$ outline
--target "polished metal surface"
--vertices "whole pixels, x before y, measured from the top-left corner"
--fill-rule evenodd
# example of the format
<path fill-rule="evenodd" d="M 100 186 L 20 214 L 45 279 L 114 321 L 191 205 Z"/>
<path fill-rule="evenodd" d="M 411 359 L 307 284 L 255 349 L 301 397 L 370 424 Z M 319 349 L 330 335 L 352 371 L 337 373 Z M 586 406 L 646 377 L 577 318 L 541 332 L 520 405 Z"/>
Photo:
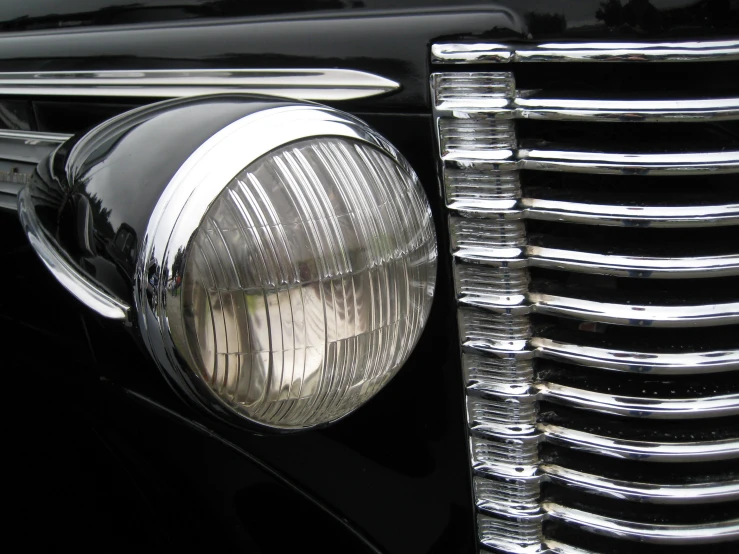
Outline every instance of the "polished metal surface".
<path fill-rule="evenodd" d="M 188 157 L 165 187 L 149 218 L 135 272 L 134 296 L 139 325 L 147 348 L 166 374 L 182 380 L 183 387 L 193 389 L 199 398 L 211 399 L 213 410 L 232 410 L 225 398 L 213 394 L 200 376 L 190 379 L 180 361 L 189 351 L 182 317 L 170 317 L 171 306 L 179 306 L 178 290 L 172 284 L 182 277 L 183 267 L 178 266 L 178 254 L 186 251 L 210 206 L 237 174 L 263 155 L 295 141 L 317 137 L 341 137 L 360 142 L 383 152 L 410 174 L 414 174 L 402 156 L 382 137 L 357 118 L 332 108 L 308 103 L 279 103 L 272 105 L 259 104 L 259 110 L 233 122 L 212 135 Z M 263 428 L 279 428 L 279 424 L 258 423 Z M 89 147 L 79 142 L 79 148 Z"/>
<path fill-rule="evenodd" d="M 671 279 L 700 278 L 739 275 L 739 254 L 730 254 L 714 256 L 699 256 L 684 258 L 605 254 L 534 246 L 500 248 L 469 244 L 459 240 L 452 253 L 457 259 L 470 262 L 495 266 L 520 267 L 529 266 L 622 277 Z"/>
<path fill-rule="evenodd" d="M 128 320 L 130 308 L 127 304 L 102 289 L 79 272 L 63 251 L 46 232 L 38 220 L 30 194 L 30 190 L 27 186 L 20 194 L 18 201 L 18 211 L 21 223 L 31 245 L 41 260 L 55 278 L 71 293 L 80 301 L 91 309 L 104 317 L 119 320 Z"/>
<path fill-rule="evenodd" d="M 706 483 L 697 483 L 678 485 L 669 485 L 612 479 L 550 464 L 542 464 L 539 469 L 544 474 L 542 479 L 561 485 L 571 487 L 592 494 L 637 502 L 655 504 L 672 504 L 676 505 L 685 504 L 705 504 L 739 500 L 739 480 L 734 480 Z"/>
<path fill-rule="evenodd" d="M 539 383 L 535 386 L 537 398 L 561 404 L 619 416 L 655 419 L 679 419 L 679 420 L 739 415 L 739 394 L 731 394 L 691 398 L 627 397 L 593 391 L 551 383 Z"/>
<path fill-rule="evenodd" d="M 658 442 L 630 440 L 603 436 L 550 424 L 539 424 L 538 429 L 546 440 L 555 444 L 561 444 L 575 450 L 590 452 L 603 456 L 642 461 L 667 463 L 672 462 L 689 462 L 726 460 L 739 458 L 739 439 L 728 439 L 712 441 L 680 442 Z"/>
<path fill-rule="evenodd" d="M 739 173 L 739 151 L 669 153 L 665 154 L 614 153 L 553 150 L 532 150 L 518 150 L 519 165 L 523 169 L 550 171 L 563 171 L 579 173 L 632 174 L 645 175 L 710 174 Z"/>
<path fill-rule="evenodd" d="M 430 78 L 438 142 L 440 178 L 449 221 L 475 500 L 480 543 L 497 551 L 584 554 L 601 551 L 576 543 L 578 529 L 594 534 L 590 542 L 605 540 L 602 551 L 625 551 L 631 542 L 682 545 L 739 541 L 739 522 L 722 515 L 723 503 L 739 501 L 739 472 L 727 468 L 739 458 L 736 418 L 739 414 L 739 394 L 731 382 L 739 370 L 739 297 L 733 292 L 739 271 L 739 246 L 730 240 L 739 226 L 739 206 L 729 175 L 739 173 L 739 152 L 730 140 L 709 148 L 698 139 L 677 149 L 655 144 L 641 150 L 622 139 L 623 148 L 603 148 L 595 138 L 583 150 L 567 145 L 570 137 L 534 136 L 545 124 L 521 124 L 522 119 L 599 123 L 606 132 L 614 121 L 627 137 L 654 121 L 697 126 L 739 119 L 739 100 L 733 91 L 678 96 L 671 91 L 620 94 L 556 85 L 569 93 L 517 89 L 515 75 L 524 69 L 508 64 L 503 71 L 438 69 Z M 739 41 L 674 43 L 505 45 L 482 43 L 432 45 L 432 62 L 451 64 L 566 61 L 722 61 L 739 59 Z M 668 512 L 657 525 L 643 523 L 646 513 L 635 505 L 704 505 L 704 523 L 672 522 Z M 633 175 L 643 180 L 644 193 L 618 189 Z M 555 494 L 561 488 L 579 491 L 577 508 Z M 620 517 L 606 517 L 601 496 L 623 509 Z M 672 248 L 662 249 L 657 239 L 639 243 L 636 236 L 661 237 Z M 574 544 L 558 540 L 558 528 L 568 528 Z M 710 189 L 718 175 L 726 189 Z M 673 179 L 696 187 L 669 187 Z M 706 179 L 706 194 L 702 199 L 699 179 Z M 546 520 L 558 522 L 557 527 L 541 527 Z M 632 237 L 619 245 L 618 236 Z"/>
<path fill-rule="evenodd" d="M 733 40 L 717 41 L 647 42 L 600 42 L 588 43 L 582 42 L 505 45 L 493 43 L 442 43 L 431 45 L 432 62 L 468 64 L 487 63 L 538 62 L 679 62 L 730 61 L 739 59 L 739 41 Z"/>
<path fill-rule="evenodd" d="M 734 519 L 713 523 L 704 523 L 692 525 L 668 524 L 651 524 L 634 522 L 598 515 L 567 507 L 551 502 L 545 502 L 542 506 L 549 519 L 561 520 L 573 525 L 584 531 L 653 544 L 684 545 L 695 545 L 717 543 L 736 540 L 739 536 L 739 519 Z"/>
<path fill-rule="evenodd" d="M 96 96 L 162 98 L 171 98 L 230 92 L 269 94 L 288 98 L 314 100 L 346 100 L 370 97 L 398 90 L 400 85 L 394 81 L 369 73 L 354 70 L 317 68 L 313 69 L 230 69 L 77 71 L 71 72 L 32 72 L 0 73 L 0 95 L 27 96 Z"/>

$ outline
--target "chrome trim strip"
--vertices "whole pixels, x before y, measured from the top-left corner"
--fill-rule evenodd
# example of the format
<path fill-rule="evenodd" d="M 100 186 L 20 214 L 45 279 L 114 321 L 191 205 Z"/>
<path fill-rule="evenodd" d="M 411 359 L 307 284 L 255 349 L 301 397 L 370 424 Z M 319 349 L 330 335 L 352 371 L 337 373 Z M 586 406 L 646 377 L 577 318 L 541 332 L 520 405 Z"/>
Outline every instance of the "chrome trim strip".
<path fill-rule="evenodd" d="M 639 206 L 595 204 L 525 198 L 520 201 L 523 217 L 530 219 L 600 225 L 654 227 L 666 228 L 671 227 L 705 227 L 735 225 L 739 224 L 739 204 L 679 206 Z M 481 209 L 480 214 L 486 213 Z"/>
<path fill-rule="evenodd" d="M 584 320 L 623 325 L 667 328 L 717 326 L 739 323 L 739 302 L 718 304 L 665 306 L 607 303 L 536 293 L 528 293 L 527 298 L 531 305 L 532 312 L 569 317 Z"/>
<path fill-rule="evenodd" d="M 680 279 L 687 278 L 704 278 L 722 276 L 739 275 L 739 254 L 684 258 L 620 256 L 533 246 L 529 246 L 525 248 L 530 266 L 617 276 L 645 278 L 655 277 Z"/>
<path fill-rule="evenodd" d="M 518 200 L 458 200 L 446 204 L 447 208 L 464 216 L 473 218 L 510 219 L 529 219 L 594 225 L 665 228 L 729 226 L 739 224 L 739 204 L 678 206 L 641 206 L 600 204 L 529 198 L 522 198 Z"/>
<path fill-rule="evenodd" d="M 728 439 L 712 441 L 692 442 L 653 442 L 617 439 L 549 424 L 538 424 L 537 427 L 548 442 L 600 455 L 618 458 L 651 462 L 689 462 L 726 460 L 739 458 L 739 439 Z"/>
<path fill-rule="evenodd" d="M 739 98 L 675 100 L 609 100 L 542 98 L 533 98 L 519 97 L 512 101 L 512 116 L 518 118 L 550 120 L 648 122 L 708 120 L 714 121 L 739 119 Z"/>
<path fill-rule="evenodd" d="M 669 485 L 617 480 L 590 474 L 559 466 L 548 464 L 542 464 L 539 469 L 545 474 L 544 479 L 550 482 L 572 487 L 592 494 L 636 502 L 659 504 L 681 505 L 686 504 L 706 504 L 739 500 L 739 480 L 730 480 L 721 482 L 699 483 L 680 485 Z"/>
<path fill-rule="evenodd" d="M 685 62 L 730 61 L 739 60 L 739 41 L 732 40 L 722 41 L 701 41 L 638 43 L 575 43 L 554 43 L 507 45 L 492 43 L 443 43 L 431 45 L 432 62 L 461 64 L 468 63 L 554 62 Z"/>
<path fill-rule="evenodd" d="M 33 248 L 41 260 L 55 278 L 72 294 L 85 305 L 104 317 L 119 320 L 128 320 L 130 307 L 126 304 L 106 292 L 82 275 L 58 248 L 47 234 L 38 219 L 32 202 L 30 189 L 26 187 L 21 191 L 18 201 L 18 211 L 21 223 Z"/>
<path fill-rule="evenodd" d="M 682 524 L 653 524 L 633 522 L 602 516 L 563 506 L 550 502 L 546 502 L 541 506 L 547 513 L 548 518 L 566 522 L 588 532 L 623 539 L 645 543 L 681 545 L 710 544 L 724 542 L 739 539 L 739 519 L 710 523 L 703 523 L 690 525 Z"/>
<path fill-rule="evenodd" d="M 655 353 L 635 352 L 575 345 L 544 338 L 535 337 L 530 340 L 530 345 L 534 348 L 537 356 L 586 366 L 630 373 L 646 373 L 662 375 L 683 375 L 715 373 L 739 369 L 739 350 L 675 353 Z"/>
<path fill-rule="evenodd" d="M 318 68 L 314 69 L 217 69 L 167 70 L 115 70 L 59 72 L 32 72 L 0 73 L 0 95 L 103 96 L 155 98 L 170 98 L 232 92 L 267 94 L 296 99 L 317 100 L 346 100 L 371 97 L 400 89 L 399 83 L 371 73 L 347 69 Z"/>
<path fill-rule="evenodd" d="M 681 258 L 665 258 L 610 255 L 533 246 L 528 246 L 523 249 L 511 248 L 473 248 L 464 246 L 453 252 L 454 257 L 459 260 L 497 267 L 508 267 L 512 268 L 530 266 L 597 274 L 635 278 L 659 278 L 666 279 L 705 278 L 723 276 L 739 275 L 739 254 L 705 257 Z"/>
<path fill-rule="evenodd" d="M 656 419 L 695 419 L 739 415 L 739 394 L 732 394 L 699 398 L 628 397 L 596 392 L 552 383 L 542 383 L 534 386 L 538 393 L 537 398 L 564 405 L 593 411 L 626 417 Z"/>
<path fill-rule="evenodd" d="M 549 150 L 528 150 L 524 149 L 517 152 L 521 169 L 552 171 L 561 171 L 587 173 L 656 175 L 695 174 L 722 174 L 739 172 L 739 151 L 694 153 L 646 154 L 608 153 Z"/>

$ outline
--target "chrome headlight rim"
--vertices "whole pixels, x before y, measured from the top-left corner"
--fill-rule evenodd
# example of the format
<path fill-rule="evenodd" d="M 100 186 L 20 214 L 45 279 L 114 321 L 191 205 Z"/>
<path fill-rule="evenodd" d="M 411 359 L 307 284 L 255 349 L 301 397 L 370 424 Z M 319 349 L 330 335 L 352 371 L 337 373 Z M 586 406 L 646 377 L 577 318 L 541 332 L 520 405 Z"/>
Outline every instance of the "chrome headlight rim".
<path fill-rule="evenodd" d="M 191 154 L 165 187 L 148 221 L 135 271 L 134 296 L 138 325 L 145 345 L 168 380 L 191 399 L 222 419 L 267 432 L 296 432 L 306 428 L 288 427 L 256 421 L 239 412 L 235 404 L 215 393 L 189 366 L 187 345 L 178 344 L 172 333 L 172 321 L 167 317 L 166 304 L 176 298 L 166 284 L 177 276 L 177 268 L 173 267 L 174 254 L 179 251 L 187 252 L 205 214 L 230 181 L 244 169 L 264 156 L 287 145 L 309 139 L 336 138 L 352 140 L 371 146 L 388 156 L 422 188 L 413 170 L 398 151 L 384 138 L 354 116 L 329 107 L 304 102 L 287 105 L 282 101 L 279 106 L 260 110 L 236 120 L 213 135 Z M 357 409 L 359 405 L 339 418 L 307 428 L 320 428 L 342 419 Z M 187 263 L 179 266 L 180 279 Z"/>

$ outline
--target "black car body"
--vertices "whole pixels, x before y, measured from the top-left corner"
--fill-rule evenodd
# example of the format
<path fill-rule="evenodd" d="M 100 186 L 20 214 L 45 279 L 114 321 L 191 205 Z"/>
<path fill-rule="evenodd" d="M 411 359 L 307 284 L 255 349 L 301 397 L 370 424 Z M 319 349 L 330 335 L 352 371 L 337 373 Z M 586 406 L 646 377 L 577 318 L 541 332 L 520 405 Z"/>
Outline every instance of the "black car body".
<path fill-rule="evenodd" d="M 246 552 L 539 552 L 734 552 L 739 544 L 739 381 L 739 182 L 739 4 L 734 0 L 433 1 L 333 0 L 252 3 L 223 0 L 29 1 L 0 5 L 0 216 L 2 364 L 11 419 L 10 457 L 19 461 L 20 493 L 26 540 L 87 550 L 169 549 L 239 549 Z M 50 134 L 82 136 L 97 123 L 167 96 L 44 90 L 44 82 L 25 88 L 9 83 L 13 75 L 204 70 L 305 70 L 329 68 L 377 75 L 399 85 L 377 95 L 316 101 L 355 115 L 388 139 L 417 172 L 431 205 L 439 252 L 435 298 L 424 332 L 399 374 L 367 404 L 329 427 L 284 434 L 251 428 L 189 403 L 162 374 L 133 327 L 106 319 L 78 302 L 42 265 L 19 223 L 15 196 L 31 179 Z M 512 305 L 485 306 L 466 290 L 457 265 L 503 272 L 516 265 L 466 257 L 456 225 L 509 220 L 500 212 L 460 208 L 443 195 L 445 135 L 440 118 L 476 121 L 480 111 L 442 107 L 431 75 L 480 74 L 504 70 L 515 74 L 516 99 L 567 98 L 622 102 L 621 109 L 553 115 L 544 104 L 507 104 L 499 109 L 516 119 L 519 143 L 513 145 L 523 188 L 512 197 L 528 228 L 524 256 L 531 266 L 524 337 L 535 360 L 517 392 L 474 388 L 478 385 L 460 356 L 482 351 L 504 360 L 500 346 L 470 331 L 465 309 L 495 318 L 520 317 Z M 154 170 L 131 153 L 129 173 L 96 194 L 80 195 L 95 227 L 99 278 L 122 297 L 128 295 L 142 233 L 136 217 L 152 201 L 139 186 Z M 517 465 L 535 467 L 535 493 L 525 479 L 476 465 L 476 436 L 512 443 L 534 437 L 538 459 Z M 678 156 L 670 161 L 600 159 L 593 162 L 545 157 L 550 150 Z M 599 259 L 588 266 L 547 258 L 546 249 L 597 252 L 633 260 L 628 268 Z M 521 412 L 504 410 L 535 403 L 530 430 L 511 430 Z M 560 344 L 574 344 L 609 352 L 610 359 L 595 359 L 587 352 L 561 354 Z M 640 260 L 710 260 L 671 271 Z M 552 43 L 585 54 L 553 62 Z M 574 297 L 590 304 L 564 308 L 549 299 Z M 488 425 L 485 409 L 513 419 Z M 615 306 L 643 306 L 646 311 L 625 316 Z M 572 481 L 575 474 L 603 477 L 596 484 Z M 171 141 L 182 144 L 189 132 L 186 121 Z M 691 162 L 690 155 L 708 151 L 719 157 Z M 478 45 L 472 58 L 453 45 Z M 676 103 L 671 106 L 636 106 L 635 101 Z M 19 156 L 12 134 L 26 135 Z M 488 107 L 488 121 L 509 121 Z M 482 171 L 504 171 L 488 159 Z M 510 498 L 498 499 L 496 491 L 514 490 Z M 486 275 L 476 277 L 483 288 L 493 281 Z M 580 170 L 551 171 L 561 163 Z M 510 63 L 491 59 L 503 52 Z M 487 230 L 473 227 L 484 242 Z M 666 443 L 667 455 L 653 459 Z M 570 470 L 562 477 L 552 466 Z"/>

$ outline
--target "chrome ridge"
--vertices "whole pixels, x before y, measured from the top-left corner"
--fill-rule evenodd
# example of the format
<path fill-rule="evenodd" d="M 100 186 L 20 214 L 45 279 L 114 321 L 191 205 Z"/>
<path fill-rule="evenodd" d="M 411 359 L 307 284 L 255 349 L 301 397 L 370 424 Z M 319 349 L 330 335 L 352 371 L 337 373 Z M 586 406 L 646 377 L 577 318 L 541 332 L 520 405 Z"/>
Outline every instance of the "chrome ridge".
<path fill-rule="evenodd" d="M 80 273 L 44 229 L 37 217 L 31 196 L 30 188 L 26 187 L 21 191 L 18 201 L 18 211 L 22 226 L 35 252 L 54 277 L 70 292 L 80 301 L 94 311 L 107 318 L 121 320 L 128 320 L 130 308 L 127 304 L 103 290 Z"/>
<path fill-rule="evenodd" d="M 552 383 L 540 383 L 535 386 L 537 398 L 561 404 L 619 416 L 655 419 L 692 419 L 739 415 L 739 394 L 730 394 L 699 398 L 628 397 L 596 392 Z"/>
<path fill-rule="evenodd" d="M 679 279 L 739 275 L 739 254 L 731 254 L 715 256 L 701 256 L 685 258 L 651 257 L 604 254 L 535 246 L 500 248 L 491 248 L 484 246 L 471 246 L 461 242 L 453 252 L 454 257 L 460 260 L 493 266 L 522 267 L 529 266 L 624 277 L 643 278 Z"/>
<path fill-rule="evenodd" d="M 739 152 L 730 147 L 714 152 L 698 145 L 685 153 L 665 150 L 622 152 L 571 150 L 551 142 L 545 147 L 521 148 L 516 132 L 518 118 L 602 122 L 704 122 L 739 119 L 739 97 L 729 95 L 706 98 L 601 97 L 548 94 L 547 90 L 517 90 L 513 65 L 501 71 L 450 71 L 440 67 L 430 78 L 439 153 L 439 173 L 449 219 L 475 498 L 480 543 L 497 551 L 585 554 L 591 551 L 549 539 L 541 523 L 548 519 L 620 540 L 675 544 L 703 544 L 739 540 L 739 521 L 720 521 L 697 525 L 649 525 L 630 520 L 633 506 L 623 504 L 623 519 L 600 516 L 590 496 L 637 503 L 686 505 L 715 504 L 739 500 L 739 472 L 721 473 L 705 482 L 696 479 L 694 464 L 731 463 L 739 458 L 739 438 L 712 440 L 705 434 L 695 439 L 670 440 L 676 422 L 704 423 L 725 429 L 739 413 L 739 393 L 710 389 L 711 373 L 739 371 L 739 344 L 690 351 L 677 342 L 664 349 L 630 337 L 673 336 L 649 328 L 680 329 L 681 338 L 694 327 L 731 335 L 723 326 L 739 324 L 739 303 L 734 296 L 721 300 L 704 300 L 645 294 L 640 279 L 697 279 L 702 293 L 711 288 L 715 278 L 739 276 L 739 249 L 702 251 L 699 242 L 679 256 L 663 256 L 659 250 L 618 249 L 618 244 L 571 248 L 548 238 L 547 225 L 528 225 L 529 220 L 557 221 L 585 234 L 594 226 L 645 228 L 716 228 L 715 232 L 732 233 L 739 224 L 739 206 L 734 199 L 696 205 L 691 196 L 680 204 L 681 195 L 644 203 L 609 192 L 607 202 L 599 203 L 568 196 L 566 201 L 543 198 L 545 190 L 522 187 L 519 175 L 541 179 L 540 171 L 650 176 L 666 182 L 671 176 L 739 174 Z M 559 61 L 702 61 L 739 59 L 739 40 L 684 43 L 507 45 L 482 43 L 432 45 L 432 61 L 448 64 Z M 544 423 L 537 410 L 544 401 L 547 410 L 561 409 L 575 419 L 599 413 L 609 424 L 585 433 L 574 422 Z M 543 482 L 584 492 L 582 510 L 552 503 Z M 665 483 L 650 483 L 648 478 L 629 480 L 627 476 L 641 463 L 686 474 L 678 479 L 666 471 Z M 611 393 L 608 386 L 593 386 L 609 372 L 609 379 L 651 383 L 648 392 Z M 620 427 L 635 429 L 647 418 L 656 431 L 652 441 L 621 439 Z M 563 318 L 559 342 L 548 337 L 551 316 Z M 577 376 L 576 385 L 557 383 L 558 371 L 569 369 Z M 683 375 L 699 389 L 682 389 L 684 398 L 671 389 Z M 584 459 L 588 455 L 588 473 L 563 466 L 570 460 Z M 597 291 L 599 301 L 579 297 L 578 282 Z M 598 457 L 631 462 L 599 466 Z M 609 287 L 619 288 L 620 301 L 607 299 Z M 577 343 L 591 331 L 594 346 Z M 617 331 L 614 325 L 646 329 Z M 533 241 L 527 234 L 527 227 L 539 234 Z M 632 280 L 623 285 L 610 277 Z"/>
<path fill-rule="evenodd" d="M 505 45 L 492 43 L 442 43 L 433 45 L 431 50 L 432 62 L 443 63 L 501 63 L 524 62 L 683 62 L 730 61 L 739 59 L 739 41 L 733 40 L 718 41 L 666 42 L 642 43 L 612 42 L 590 43 L 553 43 Z"/>
<path fill-rule="evenodd" d="M 688 462 L 726 460 L 739 458 L 739 439 L 728 439 L 712 441 L 690 442 L 653 442 L 619 439 L 602 436 L 549 424 L 539 424 L 538 429 L 547 441 L 556 444 L 561 444 L 575 450 L 591 452 L 599 455 L 625 459 L 653 462 Z"/>
<path fill-rule="evenodd" d="M 713 523 L 704 523 L 693 525 L 677 525 L 638 523 L 602 516 L 567 507 L 551 502 L 544 502 L 542 506 L 549 519 L 562 520 L 588 532 L 653 544 L 690 545 L 717 543 L 735 540 L 739 537 L 739 519 L 735 519 Z"/>
<path fill-rule="evenodd" d="M 708 483 L 700 483 L 680 485 L 668 485 L 617 480 L 589 474 L 571 469 L 549 464 L 542 464 L 539 469 L 543 474 L 542 479 L 550 482 L 575 488 L 592 494 L 637 502 L 657 504 L 700 504 L 739 500 L 739 480 Z"/>
<path fill-rule="evenodd" d="M 155 70 L 113 70 L 58 72 L 32 72 L 0 73 L 0 95 L 97 96 L 155 98 L 171 98 L 220 93 L 246 93 L 267 94 L 296 99 L 317 100 L 346 100 L 370 97 L 398 90 L 400 85 L 394 81 L 369 73 L 355 70 L 322 68 L 302 69 L 227 69 Z"/>

